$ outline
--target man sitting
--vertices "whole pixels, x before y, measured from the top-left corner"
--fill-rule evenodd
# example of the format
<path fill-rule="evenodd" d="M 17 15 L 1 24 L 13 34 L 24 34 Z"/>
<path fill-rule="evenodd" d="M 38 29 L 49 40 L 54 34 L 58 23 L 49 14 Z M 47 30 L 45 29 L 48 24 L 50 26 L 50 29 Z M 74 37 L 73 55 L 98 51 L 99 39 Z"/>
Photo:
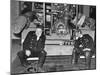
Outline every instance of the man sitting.
<path fill-rule="evenodd" d="M 38 67 L 41 68 L 42 68 L 45 61 L 46 55 L 47 53 L 44 51 L 45 41 L 46 38 L 45 35 L 44 36 L 42 29 L 44 28 L 41 26 L 37 26 L 35 33 L 34 31 L 30 31 L 25 39 L 24 43 L 23 44 L 23 50 L 19 52 L 18 52 L 17 56 L 18 55 L 22 65 L 25 66 L 28 64 L 27 60 L 26 59 L 30 57 L 39 57 L 38 63 Z"/>
<path fill-rule="evenodd" d="M 84 34 L 83 36 L 81 31 L 77 31 L 76 34 L 76 39 L 74 45 L 74 47 L 72 55 L 72 62 L 73 64 L 77 64 L 79 56 L 81 55 L 85 55 L 86 65 L 87 69 L 90 69 L 91 58 L 92 54 L 94 51 L 94 43 L 92 37 L 88 34 Z"/>

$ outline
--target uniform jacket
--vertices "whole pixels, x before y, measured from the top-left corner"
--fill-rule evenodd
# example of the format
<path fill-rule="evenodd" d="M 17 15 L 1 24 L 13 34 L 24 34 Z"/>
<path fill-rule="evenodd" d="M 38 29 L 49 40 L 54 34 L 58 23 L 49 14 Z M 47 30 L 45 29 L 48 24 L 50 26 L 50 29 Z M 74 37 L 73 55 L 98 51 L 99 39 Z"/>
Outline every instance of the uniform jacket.
<path fill-rule="evenodd" d="M 74 47 L 79 49 L 81 48 L 78 46 L 82 45 L 83 47 L 81 49 L 88 48 L 90 48 L 92 51 L 94 47 L 94 43 L 92 38 L 89 34 L 85 34 L 80 38 L 79 38 L 76 40 L 75 41 Z"/>
<path fill-rule="evenodd" d="M 45 36 L 42 32 L 42 34 L 37 42 L 37 37 L 34 31 L 30 31 L 25 39 L 24 43 L 23 44 L 23 50 L 25 51 L 26 50 L 30 50 L 31 52 L 38 51 L 36 52 L 43 50 L 44 50 L 45 42 L 46 37 Z"/>

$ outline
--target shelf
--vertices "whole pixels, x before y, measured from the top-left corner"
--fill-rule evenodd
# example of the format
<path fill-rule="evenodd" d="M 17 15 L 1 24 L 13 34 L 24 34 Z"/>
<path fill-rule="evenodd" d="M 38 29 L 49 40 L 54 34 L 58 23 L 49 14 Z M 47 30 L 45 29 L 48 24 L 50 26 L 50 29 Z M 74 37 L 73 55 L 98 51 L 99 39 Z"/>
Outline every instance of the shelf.
<path fill-rule="evenodd" d="M 43 3 L 39 2 L 35 2 L 34 4 L 34 8 L 37 9 L 43 9 Z"/>
<path fill-rule="evenodd" d="M 44 13 L 50 15 L 51 13 L 52 12 L 46 13 L 48 12 Z"/>

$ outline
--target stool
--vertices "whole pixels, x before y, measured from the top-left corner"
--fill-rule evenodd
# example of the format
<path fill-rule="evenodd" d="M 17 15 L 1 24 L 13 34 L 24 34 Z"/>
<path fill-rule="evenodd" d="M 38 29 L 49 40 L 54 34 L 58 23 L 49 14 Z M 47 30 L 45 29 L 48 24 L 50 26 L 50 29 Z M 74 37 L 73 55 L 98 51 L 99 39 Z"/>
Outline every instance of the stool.
<path fill-rule="evenodd" d="M 26 59 L 29 64 L 30 62 L 30 66 L 33 66 L 33 64 L 37 64 L 39 62 L 36 62 L 40 59 L 37 57 L 30 57 Z"/>
<path fill-rule="evenodd" d="M 31 64 L 27 67 L 27 71 L 30 72 L 35 73 L 33 72 L 38 72 L 38 62 L 36 62 L 40 59 L 37 57 L 31 57 L 26 59 L 28 62 L 29 63 Z"/>
<path fill-rule="evenodd" d="M 85 58 L 85 56 L 81 55 L 80 58 Z M 94 56 L 93 54 L 91 58 L 95 58 L 95 54 Z"/>
<path fill-rule="evenodd" d="M 31 57 L 26 59 L 28 60 L 26 61 L 38 60 L 40 59 L 37 57 Z"/>
<path fill-rule="evenodd" d="M 89 61 L 89 59 L 86 59 L 87 58 L 83 55 L 80 55 L 79 59 L 85 59 L 85 62 L 86 69 L 90 69 L 91 67 L 91 59 L 95 59 L 96 56 L 94 55 L 91 56 Z M 87 63 L 90 62 L 90 65 Z"/>

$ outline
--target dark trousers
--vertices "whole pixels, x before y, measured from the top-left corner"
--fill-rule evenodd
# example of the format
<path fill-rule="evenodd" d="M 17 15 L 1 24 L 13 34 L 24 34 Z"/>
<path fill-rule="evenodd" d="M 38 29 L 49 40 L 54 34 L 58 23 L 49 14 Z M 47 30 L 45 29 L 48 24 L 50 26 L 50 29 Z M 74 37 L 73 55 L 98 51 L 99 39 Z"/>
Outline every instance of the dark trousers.
<path fill-rule="evenodd" d="M 39 57 L 38 63 L 39 67 L 42 67 L 45 61 L 46 55 L 47 54 L 43 49 L 42 51 L 36 52 L 36 51 L 31 53 L 31 55 L 29 57 L 25 55 L 25 51 L 19 51 L 17 54 L 19 58 L 22 65 L 25 63 L 27 63 L 27 60 L 26 59 L 30 57 Z"/>
<path fill-rule="evenodd" d="M 90 51 L 81 51 L 78 49 L 73 49 L 72 58 L 72 62 L 73 64 L 77 64 L 78 62 L 78 58 L 79 60 L 80 55 L 84 55 L 85 57 L 85 64 L 87 69 L 90 69 L 91 64 L 91 60 L 92 52 Z"/>

